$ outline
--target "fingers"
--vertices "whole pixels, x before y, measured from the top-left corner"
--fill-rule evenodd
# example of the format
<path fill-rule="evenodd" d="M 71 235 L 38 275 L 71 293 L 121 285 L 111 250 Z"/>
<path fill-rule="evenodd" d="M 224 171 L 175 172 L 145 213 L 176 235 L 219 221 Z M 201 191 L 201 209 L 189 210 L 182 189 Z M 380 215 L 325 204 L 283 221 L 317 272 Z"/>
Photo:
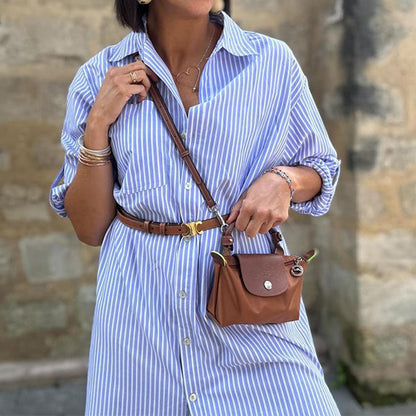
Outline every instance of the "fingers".
<path fill-rule="evenodd" d="M 130 74 L 130 73 L 123 75 L 122 76 L 126 83 L 131 84 L 143 84 L 146 89 L 146 91 L 150 89 L 151 83 L 147 75 L 144 71 L 134 71 L 136 75 L 135 77 L 136 81 L 135 83 L 132 82 L 132 78 Z"/>
<path fill-rule="evenodd" d="M 244 199 L 241 204 L 240 212 L 237 219 L 235 224 L 235 228 L 240 231 L 245 231 L 249 224 L 251 220 L 252 216 L 254 216 L 255 212 L 255 206 L 246 199 Z"/>
<path fill-rule="evenodd" d="M 114 88 L 127 99 L 131 98 L 131 96 L 137 94 L 138 98 L 137 102 L 141 102 L 147 97 L 147 93 L 151 86 L 151 83 L 145 71 L 141 69 L 137 69 L 136 65 L 136 70 L 127 72 L 127 74 L 123 68 L 114 67 L 110 68 L 107 74 L 109 81 Z M 135 67 L 130 64 L 133 69 Z M 133 71 L 135 76 L 132 76 Z M 133 84 L 133 79 L 135 81 Z"/>
<path fill-rule="evenodd" d="M 131 84 L 128 88 L 128 98 L 130 98 L 134 95 L 138 95 L 138 100 L 136 101 L 140 102 L 144 100 L 147 96 L 147 92 L 145 87 L 143 85 L 137 84 Z"/>
<path fill-rule="evenodd" d="M 136 61 L 134 62 L 118 68 L 124 73 L 127 74 L 133 71 L 137 71 L 141 70 L 145 71 L 147 67 L 146 66 L 142 61 Z"/>
<path fill-rule="evenodd" d="M 268 232 L 271 228 L 281 224 L 288 219 L 288 212 L 282 212 L 266 208 L 255 206 L 247 200 L 242 200 L 238 214 L 232 211 L 230 217 L 226 222 L 231 222 L 234 220 L 234 216 L 237 215 L 235 224 L 235 228 L 244 233 L 249 237 L 254 238 L 258 233 L 264 234 Z"/>
<path fill-rule="evenodd" d="M 140 60 L 124 66 L 120 68 L 123 69 L 123 73 L 127 73 L 127 74 L 134 71 L 144 71 L 146 74 L 152 81 L 157 82 L 159 81 L 159 77 L 148 67 L 141 61 Z"/>
<path fill-rule="evenodd" d="M 232 208 L 229 216 L 227 219 L 226 223 L 229 224 L 230 224 L 235 221 L 238 216 L 239 215 L 242 201 L 239 200 Z"/>

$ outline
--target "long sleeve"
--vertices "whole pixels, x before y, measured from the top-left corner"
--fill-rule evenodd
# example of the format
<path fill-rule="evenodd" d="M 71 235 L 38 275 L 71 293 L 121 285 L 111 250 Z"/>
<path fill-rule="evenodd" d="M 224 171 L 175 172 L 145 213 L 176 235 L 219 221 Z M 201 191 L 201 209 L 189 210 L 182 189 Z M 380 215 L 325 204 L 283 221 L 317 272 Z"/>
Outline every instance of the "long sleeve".
<path fill-rule="evenodd" d="M 299 64 L 295 61 L 295 69 L 292 78 L 292 102 L 287 141 L 282 163 L 284 165 L 291 166 L 302 165 L 310 167 L 316 170 L 322 178 L 322 186 L 320 192 L 311 200 L 300 203 L 292 203 L 291 208 L 300 213 L 316 216 L 323 215 L 328 211 L 334 195 L 339 176 L 341 161 L 337 158 L 337 154 L 331 142 L 309 88 L 307 79 L 300 69 Z"/>
<path fill-rule="evenodd" d="M 61 143 L 65 151 L 65 155 L 63 164 L 58 174 L 51 185 L 49 196 L 49 202 L 52 208 L 62 217 L 67 216 L 64 206 L 64 200 L 66 192 L 76 173 L 78 164 L 78 155 L 79 147 L 78 140 L 83 134 L 85 130 L 86 121 L 94 100 L 91 90 L 84 73 L 83 67 L 81 67 L 76 74 L 69 88 L 67 99 L 67 110 L 61 136 Z M 63 184 L 59 183 L 63 177 Z"/>

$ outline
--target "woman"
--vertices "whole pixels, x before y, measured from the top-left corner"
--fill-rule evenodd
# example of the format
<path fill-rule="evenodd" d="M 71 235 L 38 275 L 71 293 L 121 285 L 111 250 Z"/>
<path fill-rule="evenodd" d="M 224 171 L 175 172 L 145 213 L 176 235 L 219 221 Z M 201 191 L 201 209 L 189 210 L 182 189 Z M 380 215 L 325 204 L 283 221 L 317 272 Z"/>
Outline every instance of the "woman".
<path fill-rule="evenodd" d="M 157 85 L 196 165 L 223 214 L 230 213 L 227 223 L 235 222 L 234 249 L 236 253 L 268 253 L 271 249 L 270 228 L 287 220 L 289 208 L 309 215 L 321 215 L 327 212 L 334 193 L 339 171 L 339 163 L 310 93 L 306 79 L 288 46 L 282 42 L 257 33 L 243 31 L 225 12 L 213 13 L 214 0 L 116 0 L 116 9 L 120 22 L 133 29 L 122 41 L 101 51 L 79 69 L 69 89 L 67 113 L 62 134 L 62 142 L 66 152 L 63 168 L 52 185 L 50 199 L 58 214 L 69 217 L 80 240 L 91 245 L 101 245 L 88 372 L 86 415 L 338 415 L 338 410 L 325 383 L 322 370 L 317 359 L 303 303 L 299 320 L 282 324 L 218 326 L 205 312 L 213 278 L 213 264 L 209 251 L 221 249 L 219 224 L 195 236 L 158 234 L 129 228 L 115 216 L 117 204 L 134 217 L 144 220 L 180 224 L 213 218 L 147 93 L 152 78 Z M 278 166 L 278 173 L 267 171 Z M 58 184 L 63 171 L 64 183 Z"/>

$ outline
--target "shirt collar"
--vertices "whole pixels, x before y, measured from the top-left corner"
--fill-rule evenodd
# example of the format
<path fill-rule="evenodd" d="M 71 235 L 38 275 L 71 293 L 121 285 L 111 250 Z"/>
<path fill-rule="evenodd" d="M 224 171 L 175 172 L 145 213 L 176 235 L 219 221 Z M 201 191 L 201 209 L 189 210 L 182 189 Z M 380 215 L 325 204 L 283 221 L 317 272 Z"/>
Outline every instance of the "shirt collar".
<path fill-rule="evenodd" d="M 222 47 L 235 56 L 241 56 L 256 55 L 258 53 L 250 41 L 248 34 L 237 25 L 232 18 L 228 16 L 225 12 L 211 13 L 211 20 L 215 21 L 223 26 L 223 31 L 216 48 L 218 50 Z M 116 62 L 121 60 L 132 54 L 137 53 L 142 54 L 146 38 L 148 36 L 146 32 L 131 32 L 121 40 L 118 44 L 114 45 L 108 59 L 109 62 Z M 146 28 L 146 19 L 144 15 L 144 23 Z"/>

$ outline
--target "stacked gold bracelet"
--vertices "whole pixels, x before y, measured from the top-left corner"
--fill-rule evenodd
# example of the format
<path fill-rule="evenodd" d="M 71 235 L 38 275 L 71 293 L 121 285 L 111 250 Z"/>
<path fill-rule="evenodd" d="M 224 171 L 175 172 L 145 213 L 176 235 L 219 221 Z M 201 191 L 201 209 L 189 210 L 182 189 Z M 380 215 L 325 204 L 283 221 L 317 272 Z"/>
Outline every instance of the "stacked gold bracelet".
<path fill-rule="evenodd" d="M 109 146 L 103 149 L 97 150 L 93 150 L 85 147 L 83 141 L 83 135 L 79 139 L 79 144 L 80 148 L 79 153 L 79 162 L 87 166 L 103 166 L 111 162 L 111 147 Z"/>

